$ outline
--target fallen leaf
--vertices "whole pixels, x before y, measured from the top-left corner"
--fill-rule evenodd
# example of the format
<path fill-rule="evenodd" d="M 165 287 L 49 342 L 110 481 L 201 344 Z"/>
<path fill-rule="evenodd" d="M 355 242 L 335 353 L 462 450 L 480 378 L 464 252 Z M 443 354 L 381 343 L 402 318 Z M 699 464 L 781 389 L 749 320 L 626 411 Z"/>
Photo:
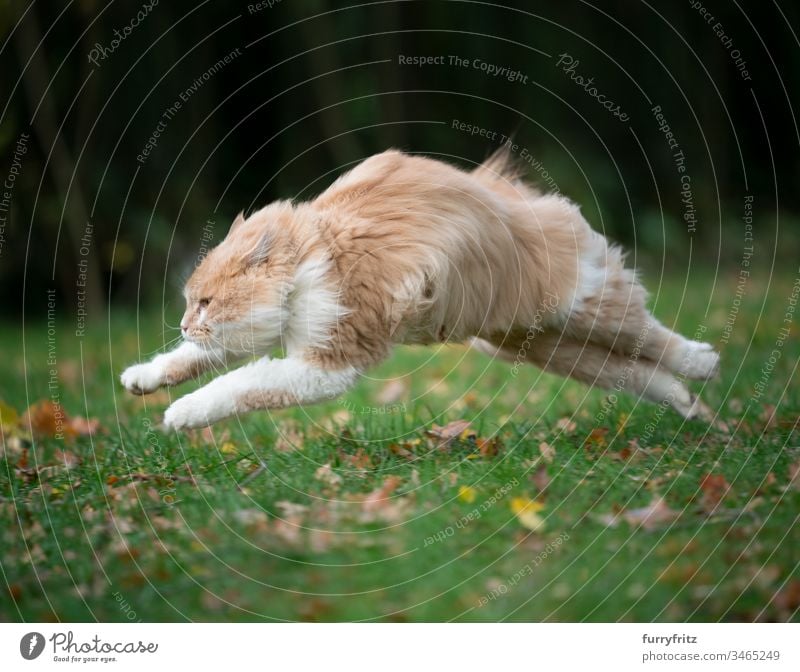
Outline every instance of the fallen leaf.
<path fill-rule="evenodd" d="M 541 442 L 539 446 L 539 450 L 541 455 L 543 459 L 547 464 L 552 463 L 555 457 L 556 453 L 555 449 L 549 444 L 545 442 Z"/>
<path fill-rule="evenodd" d="M 537 467 L 535 472 L 531 475 L 530 479 L 538 490 L 540 495 L 546 491 L 550 483 L 550 478 L 548 474 L 546 466 L 540 463 Z"/>
<path fill-rule="evenodd" d="M 800 460 L 796 460 L 789 468 L 789 482 L 787 487 L 795 489 L 800 489 Z"/>
<path fill-rule="evenodd" d="M 700 481 L 700 488 L 703 492 L 703 496 L 701 500 L 701 505 L 706 512 L 710 514 L 716 510 L 730 489 L 730 485 L 726 480 L 724 476 L 720 474 L 713 474 L 709 473 Z"/>
<path fill-rule="evenodd" d="M 340 458 L 345 462 L 349 464 L 356 469 L 363 470 L 371 469 L 373 466 L 370 456 L 363 448 L 359 448 L 357 452 L 353 455 L 345 453 L 340 451 Z"/>
<path fill-rule="evenodd" d="M 315 479 L 319 480 L 331 486 L 339 486 L 342 482 L 342 477 L 333 470 L 330 463 L 327 463 L 317 469 L 314 475 Z"/>
<path fill-rule="evenodd" d="M 408 387 L 407 383 L 402 379 L 397 379 L 387 382 L 378 394 L 376 398 L 379 404 L 386 405 L 395 403 L 406 395 Z"/>
<path fill-rule="evenodd" d="M 777 482 L 777 478 L 774 473 L 771 471 L 767 473 L 759 487 L 757 489 L 755 494 L 762 494 L 766 491 Z M 749 507 L 750 502 L 748 502 Z"/>
<path fill-rule="evenodd" d="M 305 437 L 299 427 L 292 425 L 283 425 L 277 427 L 278 436 L 275 442 L 274 449 L 279 452 L 292 452 L 298 450 L 303 450 Z"/>
<path fill-rule="evenodd" d="M 408 460 L 414 460 L 415 456 L 413 452 L 409 449 L 413 444 L 413 442 L 405 442 L 401 444 L 390 444 L 388 448 L 390 452 L 395 454 Z"/>
<path fill-rule="evenodd" d="M 777 410 L 775 406 L 769 404 L 765 404 L 761 413 L 759 416 L 759 420 L 764 423 L 764 429 L 772 429 L 777 425 L 776 410 Z"/>
<path fill-rule="evenodd" d="M 47 400 L 43 400 L 35 403 L 28 408 L 22 419 L 23 425 L 30 427 L 31 431 L 35 436 L 42 437 L 53 437 L 57 435 L 63 435 L 65 431 L 69 427 L 69 423 L 66 413 L 60 404 Z"/>
<path fill-rule="evenodd" d="M 368 511 L 373 511 L 389 504 L 391 500 L 391 495 L 399 486 L 402 481 L 400 477 L 392 475 L 387 477 L 381 486 L 368 494 L 364 499 L 362 503 L 364 509 Z"/>
<path fill-rule="evenodd" d="M 794 419 L 786 420 L 780 420 L 777 425 L 782 429 L 787 429 L 791 432 L 797 431 L 800 427 L 800 416 Z"/>
<path fill-rule="evenodd" d="M 227 429 L 220 430 L 211 426 L 200 429 L 200 438 L 206 443 L 214 445 L 220 445 L 230 439 L 230 431 Z M 217 433 L 215 436 L 215 430 Z"/>
<path fill-rule="evenodd" d="M 38 437 L 50 437 L 66 439 L 70 439 L 80 435 L 87 435 L 97 432 L 101 427 L 98 419 L 87 419 L 77 416 L 71 418 L 66 412 L 61 404 L 48 400 L 43 400 L 30 405 L 19 423 L 24 427 L 30 427 L 32 433 Z"/>
<path fill-rule="evenodd" d="M 285 518 L 298 518 L 305 514 L 308 509 L 307 506 L 288 501 L 289 500 L 281 500 L 276 502 L 276 505 L 280 510 Z"/>
<path fill-rule="evenodd" d="M 544 504 L 523 496 L 511 498 L 510 507 L 520 523 L 526 528 L 533 531 L 541 530 L 544 525 L 544 521 L 537 513 L 544 508 Z"/>
<path fill-rule="evenodd" d="M 467 503 L 471 503 L 475 501 L 477 493 L 476 489 L 470 486 L 460 485 L 458 493 L 458 498 L 463 502 Z"/>
<path fill-rule="evenodd" d="M 349 411 L 345 409 L 341 409 L 334 412 L 330 417 L 334 428 L 338 426 L 347 423 L 351 419 L 351 415 Z"/>
<path fill-rule="evenodd" d="M 264 510 L 257 508 L 246 508 L 234 511 L 232 515 L 236 521 L 249 527 L 264 528 L 269 520 L 267 514 Z"/>
<path fill-rule="evenodd" d="M 224 442 L 220 448 L 220 452 L 224 454 L 233 454 L 237 453 L 237 449 L 235 445 L 231 442 Z"/>
<path fill-rule="evenodd" d="M 498 454 L 501 445 L 500 438 L 494 437 L 489 439 L 477 438 L 476 440 L 476 444 L 478 448 L 480 457 L 493 457 Z"/>
<path fill-rule="evenodd" d="M 100 421 L 95 418 L 84 418 L 80 416 L 75 416 L 70 419 L 70 429 L 77 435 L 91 435 L 97 432 L 101 429 Z"/>
<path fill-rule="evenodd" d="M 575 431 L 577 424 L 570 419 L 565 417 L 558 420 L 556 427 L 563 433 L 569 434 Z"/>
<path fill-rule="evenodd" d="M 627 445 L 618 451 L 608 451 L 604 454 L 611 459 L 617 459 L 626 462 L 636 459 L 642 458 L 647 452 L 640 447 L 636 438 L 629 440 Z"/>
<path fill-rule="evenodd" d="M 8 433 L 17 423 L 19 419 L 17 411 L 12 407 L 0 399 L 0 426 L 2 426 L 4 434 Z"/>
<path fill-rule="evenodd" d="M 773 602 L 779 609 L 787 611 L 788 613 L 795 614 L 800 607 L 800 580 L 791 580 L 782 589 L 776 592 L 773 598 Z"/>
<path fill-rule="evenodd" d="M 647 507 L 629 510 L 622 513 L 622 517 L 630 524 L 636 526 L 640 526 L 646 530 L 650 530 L 674 521 L 679 517 L 680 513 L 670 508 L 665 502 L 663 498 L 656 496 Z"/>
<path fill-rule="evenodd" d="M 584 447 L 588 449 L 591 448 L 602 448 L 607 445 L 606 438 L 605 438 L 609 430 L 604 427 L 599 427 L 591 430 L 591 431 L 584 441 Z"/>
<path fill-rule="evenodd" d="M 73 468 L 79 464 L 80 460 L 77 456 L 70 452 L 60 450 L 56 450 L 54 454 L 55 459 L 62 463 L 65 468 L 69 470 Z"/>
<path fill-rule="evenodd" d="M 465 420 L 456 420 L 444 426 L 433 425 L 426 433 L 430 436 L 440 439 L 438 446 L 442 447 L 446 446 L 457 438 L 467 438 L 464 433 L 469 431 L 469 421 Z"/>

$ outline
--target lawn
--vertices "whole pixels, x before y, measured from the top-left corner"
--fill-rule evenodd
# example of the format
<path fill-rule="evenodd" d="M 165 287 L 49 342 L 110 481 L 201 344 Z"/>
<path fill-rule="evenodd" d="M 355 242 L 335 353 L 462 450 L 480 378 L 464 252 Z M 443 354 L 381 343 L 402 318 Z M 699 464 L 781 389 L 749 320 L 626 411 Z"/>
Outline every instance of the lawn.
<path fill-rule="evenodd" d="M 28 315 L 24 324 L 7 322 L 1 328 L 0 392 L 3 440 L 0 450 L 0 620 L 67 621 L 253 620 L 542 621 L 796 620 L 800 603 L 800 448 L 797 315 L 783 340 L 779 333 L 795 279 L 749 282 L 728 338 L 725 325 L 732 315 L 737 276 L 735 272 L 651 283 L 655 314 L 691 337 L 701 324 L 723 355 L 722 379 L 694 387 L 719 414 L 716 423 L 686 422 L 672 412 L 558 379 L 526 366 L 513 376 L 511 366 L 460 347 L 402 348 L 344 399 L 316 407 L 252 415 L 187 434 L 164 433 L 157 426 L 170 399 L 194 388 L 192 383 L 140 399 L 126 394 L 117 381 L 124 366 L 153 353 L 168 339 L 157 308 L 137 316 L 114 307 L 108 319 L 88 324 L 84 338 L 75 338 L 75 322 L 62 316 L 49 328 L 44 315 Z M 59 401 L 68 418 L 54 418 L 50 401 Z M 172 324 L 181 310 L 174 307 L 163 317 Z"/>

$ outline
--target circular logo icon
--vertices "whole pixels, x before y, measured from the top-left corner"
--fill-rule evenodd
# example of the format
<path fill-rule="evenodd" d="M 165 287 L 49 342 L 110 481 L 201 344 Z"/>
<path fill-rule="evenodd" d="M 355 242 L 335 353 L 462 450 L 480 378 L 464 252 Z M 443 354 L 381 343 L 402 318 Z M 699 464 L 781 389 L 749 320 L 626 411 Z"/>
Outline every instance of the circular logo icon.
<path fill-rule="evenodd" d="M 23 658 L 27 660 L 32 660 L 38 657 L 43 652 L 45 645 L 45 640 L 43 634 L 36 632 L 30 632 L 22 637 L 20 644 L 20 652 Z"/>

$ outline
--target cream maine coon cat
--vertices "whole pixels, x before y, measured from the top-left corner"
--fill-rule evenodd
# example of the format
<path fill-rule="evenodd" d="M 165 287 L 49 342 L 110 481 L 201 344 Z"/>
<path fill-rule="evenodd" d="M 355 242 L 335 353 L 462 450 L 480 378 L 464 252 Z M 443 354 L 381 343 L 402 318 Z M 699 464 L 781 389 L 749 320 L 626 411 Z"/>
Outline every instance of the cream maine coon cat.
<path fill-rule="evenodd" d="M 707 410 L 689 391 L 681 379 L 708 379 L 717 373 L 720 358 L 708 344 L 690 341 L 664 327 L 646 310 L 644 289 L 623 265 L 621 252 L 590 228 L 575 205 L 558 195 L 542 195 L 519 179 L 502 152 L 470 173 L 432 159 L 388 151 L 365 160 L 310 203 L 275 202 L 246 218 L 238 216 L 225 239 L 201 262 L 185 287 L 186 309 L 180 325 L 185 342 L 174 350 L 127 369 L 120 379 L 129 392 L 145 394 L 256 355 L 259 359 L 218 377 L 175 402 L 165 411 L 165 427 L 179 429 L 204 426 L 237 414 L 317 402 L 341 395 L 356 383 L 361 373 L 389 356 L 395 343 L 432 343 L 470 341 L 479 351 L 513 361 L 528 361 L 546 370 L 605 388 L 622 389 L 656 403 L 666 402 L 687 419 Z M 274 360 L 268 354 L 281 345 L 286 357 Z"/>

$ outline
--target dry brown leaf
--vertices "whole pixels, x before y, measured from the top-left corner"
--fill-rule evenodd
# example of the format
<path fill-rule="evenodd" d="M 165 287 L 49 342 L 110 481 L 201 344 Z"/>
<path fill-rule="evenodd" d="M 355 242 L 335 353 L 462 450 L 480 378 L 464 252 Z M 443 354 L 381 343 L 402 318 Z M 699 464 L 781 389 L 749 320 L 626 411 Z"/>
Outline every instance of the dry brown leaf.
<path fill-rule="evenodd" d="M 230 429 L 221 429 L 210 426 L 200 429 L 200 436 L 205 443 L 216 445 L 221 445 L 226 442 L 230 441 Z"/>
<path fill-rule="evenodd" d="M 668 506 L 662 497 L 656 496 L 648 506 L 622 512 L 621 516 L 625 521 L 634 526 L 640 526 L 647 531 L 675 521 L 680 516 L 680 512 L 672 509 Z"/>
<path fill-rule="evenodd" d="M 364 499 L 362 503 L 364 510 L 371 511 L 387 506 L 391 501 L 391 495 L 399 486 L 402 481 L 400 477 L 393 475 L 387 477 L 382 485 L 368 494 Z"/>
<path fill-rule="evenodd" d="M 476 443 L 479 453 L 481 457 L 493 457 L 498 454 L 502 444 L 498 437 L 494 437 L 489 439 L 477 438 Z"/>
<path fill-rule="evenodd" d="M 407 383 L 402 379 L 395 379 L 386 383 L 376 397 L 377 403 L 384 405 L 392 404 L 398 401 L 406 395 L 408 388 Z"/>
<path fill-rule="evenodd" d="M 445 446 L 457 438 L 461 437 L 469 428 L 470 422 L 462 419 L 451 422 L 444 426 L 433 425 L 426 433 L 430 436 L 440 439 L 439 446 Z"/>
<path fill-rule="evenodd" d="M 338 487 L 342 482 L 342 477 L 333 470 L 330 463 L 327 463 L 316 470 L 314 475 L 315 479 L 319 480 L 333 487 Z"/>
<path fill-rule="evenodd" d="M 764 423 L 764 429 L 772 429 L 777 425 L 776 410 L 775 405 L 765 404 L 762 411 L 759 416 L 759 420 Z"/>
<path fill-rule="evenodd" d="M 56 450 L 54 454 L 55 459 L 67 469 L 72 469 L 80 463 L 80 458 L 68 451 Z"/>
<path fill-rule="evenodd" d="M 60 403 L 47 400 L 42 400 L 35 403 L 28 408 L 21 420 L 22 427 L 30 427 L 33 435 L 39 437 L 54 437 L 68 439 L 97 432 L 101 427 L 98 419 L 86 419 L 79 416 L 70 417 Z"/>
<path fill-rule="evenodd" d="M 340 451 L 340 460 L 349 464 L 356 469 L 363 470 L 371 469 L 373 466 L 370 456 L 363 448 L 359 448 L 354 455 L 348 454 Z"/>
<path fill-rule="evenodd" d="M 23 426 L 29 426 L 33 435 L 39 437 L 52 437 L 58 434 L 64 434 L 69 427 L 69 420 L 61 404 L 46 400 L 42 400 L 31 405 L 25 413 L 22 419 Z"/>
<path fill-rule="evenodd" d="M 584 441 L 584 447 L 587 449 L 604 448 L 607 444 L 605 436 L 608 434 L 608 428 L 602 427 L 598 427 L 591 430 L 591 431 Z"/>
<path fill-rule="evenodd" d="M 395 444 L 393 443 L 388 446 L 389 451 L 395 454 L 408 460 L 412 460 L 415 459 L 414 454 L 405 446 L 409 445 L 407 443 L 401 444 Z"/>
<path fill-rule="evenodd" d="M 292 452 L 303 449 L 304 445 L 305 436 L 299 428 L 293 425 L 278 426 L 278 435 L 275 442 L 274 449 L 279 452 Z"/>
<path fill-rule="evenodd" d="M 787 487 L 795 489 L 800 489 L 800 460 L 796 460 L 789 468 L 789 482 Z"/>
<path fill-rule="evenodd" d="M 70 419 L 70 426 L 76 435 L 91 435 L 97 432 L 101 429 L 100 421 L 95 418 L 84 418 L 80 416 L 76 416 Z"/>
<path fill-rule="evenodd" d="M 548 474 L 546 466 L 543 464 L 539 464 L 535 471 L 530 478 L 533 483 L 539 491 L 540 495 L 546 491 L 550 483 L 550 478 Z"/>
<path fill-rule="evenodd" d="M 779 609 L 784 610 L 790 613 L 796 613 L 800 606 L 800 580 L 791 580 L 782 589 L 776 592 L 773 598 L 773 602 Z"/>
<path fill-rule="evenodd" d="M 569 418 L 565 417 L 558 420 L 556 426 L 562 433 L 569 434 L 575 431 L 577 425 Z"/>
<path fill-rule="evenodd" d="M 724 476 L 720 474 L 713 474 L 709 473 L 700 481 L 700 488 L 703 493 L 701 501 L 701 505 L 706 512 L 710 514 L 716 510 L 730 489 L 730 485 L 726 480 Z"/>
<path fill-rule="evenodd" d="M 289 500 L 281 500 L 276 502 L 276 506 L 279 508 L 283 516 L 287 518 L 298 518 L 304 515 L 308 509 L 307 506 L 288 501 Z"/>
<path fill-rule="evenodd" d="M 240 523 L 249 527 L 261 529 L 266 528 L 268 520 L 267 512 L 259 508 L 246 508 L 237 510 L 232 514 L 235 520 Z"/>
<path fill-rule="evenodd" d="M 787 420 L 781 420 L 778 422 L 778 426 L 783 429 L 789 429 L 791 432 L 800 430 L 800 415 L 796 418 Z"/>

